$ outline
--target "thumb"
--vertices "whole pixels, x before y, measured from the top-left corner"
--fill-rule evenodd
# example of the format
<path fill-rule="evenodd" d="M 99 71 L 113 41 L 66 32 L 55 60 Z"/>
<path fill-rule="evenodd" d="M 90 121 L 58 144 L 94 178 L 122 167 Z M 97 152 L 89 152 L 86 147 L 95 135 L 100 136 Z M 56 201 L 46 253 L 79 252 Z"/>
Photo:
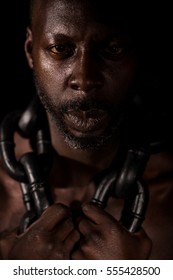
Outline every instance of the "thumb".
<path fill-rule="evenodd" d="M 87 203 L 82 206 L 82 210 L 86 217 L 93 221 L 96 224 L 100 224 L 104 223 L 109 219 L 113 220 L 114 222 L 118 224 L 118 223 L 114 218 L 113 216 L 112 216 L 103 209 L 100 207 L 91 202 Z"/>

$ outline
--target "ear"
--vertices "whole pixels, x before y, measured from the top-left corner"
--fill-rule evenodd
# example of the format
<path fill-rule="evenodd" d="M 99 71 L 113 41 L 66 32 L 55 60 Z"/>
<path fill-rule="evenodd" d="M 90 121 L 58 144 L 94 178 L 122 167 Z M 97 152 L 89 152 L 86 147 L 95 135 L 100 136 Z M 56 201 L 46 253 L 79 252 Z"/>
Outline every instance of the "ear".
<path fill-rule="evenodd" d="M 30 68 L 33 69 L 33 57 L 32 53 L 33 49 L 33 38 L 31 29 L 28 26 L 26 34 L 26 38 L 24 46 L 25 54 Z"/>

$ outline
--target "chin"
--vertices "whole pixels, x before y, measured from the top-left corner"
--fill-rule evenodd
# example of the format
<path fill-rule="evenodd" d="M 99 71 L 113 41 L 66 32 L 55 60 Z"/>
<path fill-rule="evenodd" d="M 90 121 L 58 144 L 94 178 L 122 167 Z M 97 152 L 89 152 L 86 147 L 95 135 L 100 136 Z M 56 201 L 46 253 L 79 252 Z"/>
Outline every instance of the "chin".
<path fill-rule="evenodd" d="M 70 133 L 64 133 L 60 132 L 62 133 L 66 144 L 71 148 L 75 150 L 92 151 L 96 151 L 100 150 L 104 147 L 108 146 L 113 138 L 113 133 L 111 134 L 109 133 L 102 135 L 94 137 L 90 136 L 77 137 L 74 135 Z"/>

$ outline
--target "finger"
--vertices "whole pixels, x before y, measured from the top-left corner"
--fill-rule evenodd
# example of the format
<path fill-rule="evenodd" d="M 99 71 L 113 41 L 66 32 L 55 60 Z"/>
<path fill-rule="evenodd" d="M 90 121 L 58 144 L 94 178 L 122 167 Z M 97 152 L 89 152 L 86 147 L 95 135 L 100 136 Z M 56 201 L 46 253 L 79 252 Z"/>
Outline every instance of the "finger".
<path fill-rule="evenodd" d="M 95 259 L 93 252 L 97 250 L 95 246 L 95 244 L 91 244 L 89 240 L 84 238 L 83 240 L 83 238 L 79 240 L 81 241 L 79 243 L 78 241 L 78 246 L 76 246 L 71 255 L 71 259 L 77 260 L 78 258 L 78 260 Z"/>
<path fill-rule="evenodd" d="M 79 241 L 80 240 L 80 236 L 79 232 L 75 229 L 74 228 L 71 232 L 66 238 L 64 242 L 64 246 L 65 250 L 69 250 L 69 252 L 71 252 Z"/>
<path fill-rule="evenodd" d="M 74 225 L 71 218 L 67 218 L 69 219 L 64 220 L 57 225 L 54 229 L 54 237 L 60 241 L 64 241 L 66 238 L 71 232 L 74 228 Z"/>
<path fill-rule="evenodd" d="M 0 243 L 0 259 L 8 259 L 8 255 L 11 248 L 15 243 L 16 242 L 18 237 L 17 234 L 17 230 L 15 229 L 14 231 L 10 232 L 4 232 L 1 234 Z"/>
<path fill-rule="evenodd" d="M 81 219 L 78 225 L 78 229 L 80 232 L 81 233 L 85 236 L 89 234 L 93 231 L 95 226 L 96 226 L 96 224 L 89 220 L 85 218 Z"/>
<path fill-rule="evenodd" d="M 83 251 L 79 249 L 75 251 L 71 254 L 71 259 L 74 260 L 86 260 L 85 254 L 82 252 Z"/>
<path fill-rule="evenodd" d="M 59 223 L 64 219 L 70 216 L 70 211 L 68 207 L 62 204 L 54 204 L 47 208 L 38 220 L 32 224 L 30 228 L 38 229 L 40 231 L 50 231 Z"/>
<path fill-rule="evenodd" d="M 151 253 L 152 247 L 152 241 L 143 228 L 141 228 L 138 232 L 134 233 L 134 235 L 136 238 L 139 244 L 142 244 L 143 251 L 145 255 L 145 259 L 149 259 Z"/>
<path fill-rule="evenodd" d="M 83 211 L 86 217 L 88 217 L 93 223 L 94 221 L 94 223 L 99 225 L 100 224 L 106 223 L 107 219 L 110 219 L 114 221 L 118 226 L 118 222 L 108 213 L 103 209 L 95 205 L 93 204 L 95 203 L 89 203 L 85 204 L 82 208 Z"/>

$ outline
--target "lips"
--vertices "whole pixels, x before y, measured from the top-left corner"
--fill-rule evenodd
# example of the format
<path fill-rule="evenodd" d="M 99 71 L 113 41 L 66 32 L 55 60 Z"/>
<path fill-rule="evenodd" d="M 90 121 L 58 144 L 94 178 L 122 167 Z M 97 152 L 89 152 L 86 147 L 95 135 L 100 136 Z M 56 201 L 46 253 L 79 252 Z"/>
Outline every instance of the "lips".
<path fill-rule="evenodd" d="M 98 134 L 104 131 L 110 120 L 110 118 L 108 114 L 105 110 L 97 109 L 93 108 L 95 109 L 85 110 L 87 111 L 79 110 L 71 110 L 73 109 L 68 110 L 66 114 L 64 119 L 66 124 L 71 131 L 78 133 L 86 134 L 90 134 L 92 133 L 93 135 Z"/>

